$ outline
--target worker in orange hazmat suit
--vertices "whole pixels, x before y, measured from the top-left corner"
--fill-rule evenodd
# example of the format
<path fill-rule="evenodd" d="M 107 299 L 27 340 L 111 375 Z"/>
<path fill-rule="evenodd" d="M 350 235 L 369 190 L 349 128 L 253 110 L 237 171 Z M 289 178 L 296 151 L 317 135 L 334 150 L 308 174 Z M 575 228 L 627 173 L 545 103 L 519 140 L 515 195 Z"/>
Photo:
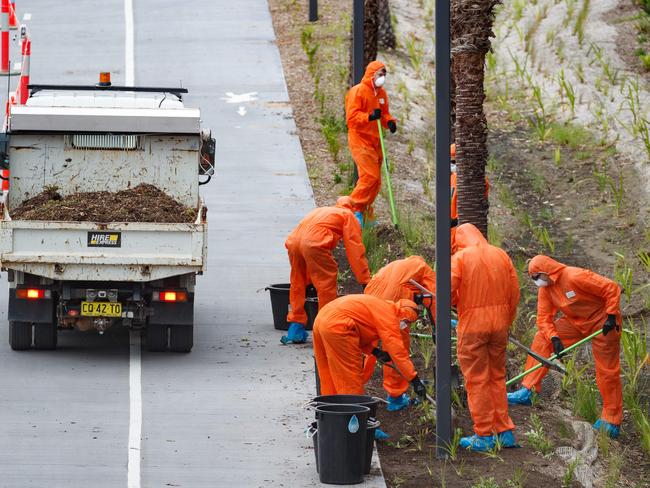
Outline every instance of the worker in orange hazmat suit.
<path fill-rule="evenodd" d="M 456 153 L 456 144 L 452 143 L 450 147 L 451 167 L 450 182 L 451 204 L 451 250 L 452 254 L 456 252 L 457 249 L 455 237 L 458 224 L 458 199 L 457 180 Z M 485 197 L 487 200 L 489 193 L 489 182 L 486 176 L 485 181 Z"/>
<path fill-rule="evenodd" d="M 346 96 L 345 105 L 349 147 L 354 161 L 357 167 L 359 177 L 357 183 L 350 196 L 355 203 L 355 214 L 361 225 L 374 225 L 374 211 L 372 205 L 381 188 L 381 166 L 383 162 L 383 157 L 379 135 L 379 129 L 376 121 L 380 120 L 383 127 L 388 129 L 394 134 L 397 129 L 397 121 L 390 115 L 388 96 L 383 87 L 385 83 L 387 74 L 385 65 L 377 60 L 368 64 L 362 81 L 350 89 Z"/>
<path fill-rule="evenodd" d="M 528 272 L 538 288 L 537 325 L 538 329 L 530 349 L 544 357 L 549 357 L 553 353 L 561 355 L 564 348 L 601 329 L 603 333 L 594 338 L 592 344 L 596 373 L 596 379 L 603 401 L 601 417 L 593 426 L 598 430 L 605 430 L 607 434 L 614 438 L 618 437 L 623 413 L 622 387 L 620 376 L 620 326 L 621 322 L 620 301 L 620 288 L 615 282 L 586 269 L 567 266 L 543 255 L 539 255 L 530 260 Z M 542 368 L 523 378 L 521 389 L 508 394 L 508 401 L 513 404 L 531 405 L 532 390 L 540 391 L 542 378 L 547 374 L 548 368 Z M 529 357 L 526 364 L 526 370 L 535 365 L 537 361 Z"/>
<path fill-rule="evenodd" d="M 404 348 L 400 330 L 405 328 L 418 317 L 418 308 L 414 302 L 404 299 L 394 302 L 368 295 L 346 295 L 330 303 L 319 312 L 314 325 L 314 349 L 320 382 L 321 394 L 364 394 L 364 355 L 374 354 L 383 362 L 391 362 L 395 365 L 421 398 L 425 398 L 426 390 L 424 385 L 420 380 L 409 357 L 409 351 Z M 376 346 L 381 340 L 381 350 Z"/>
<path fill-rule="evenodd" d="M 452 302 L 458 309 L 457 341 L 457 353 L 460 367 L 465 380 L 469 409 L 473 420 L 475 435 L 468 437 L 462 437 L 460 447 L 477 451 L 485 451 L 493 448 L 497 442 L 503 447 L 512 447 L 516 445 L 513 432 L 514 424 L 509 416 L 505 385 L 506 371 L 506 351 L 509 329 L 515 318 L 520 295 L 517 274 L 511 260 L 503 250 L 489 244 L 481 233 L 474 225 L 468 223 L 458 226 L 456 237 L 459 252 L 452 256 L 451 269 L 451 286 Z"/>
<path fill-rule="evenodd" d="M 436 285 L 435 274 L 421 256 L 411 256 L 405 259 L 396 260 L 386 265 L 375 274 L 366 287 L 364 293 L 388 300 L 395 301 L 402 299 L 414 300 L 416 296 L 422 294 L 421 290 L 409 282 L 412 279 L 434 294 Z M 393 369 L 387 366 L 383 366 L 383 385 L 388 394 L 388 411 L 395 411 L 403 409 L 410 404 L 410 400 L 406 392 L 408 388 L 408 382 Z M 376 362 L 375 356 L 370 356 L 366 359 L 364 376 L 369 379 L 374 369 Z M 402 343 L 406 351 L 410 351 L 410 326 L 401 330 Z M 435 314 L 435 295 L 423 304 L 429 309 L 429 313 Z"/>
<path fill-rule="evenodd" d="M 361 229 L 352 211 L 353 203 L 350 197 L 345 196 L 338 199 L 335 207 L 323 207 L 312 210 L 291 233 L 285 242 L 291 267 L 290 282 L 290 301 L 291 309 L 287 317 L 289 328 L 287 335 L 281 338 L 282 344 L 297 343 L 305 343 L 307 336 L 305 328 L 307 317 L 304 307 L 306 287 L 312 283 L 318 293 L 319 310 L 337 297 L 337 288 L 338 266 L 332 254 L 339 241 L 343 239 L 349 264 L 358 282 L 364 286 L 370 279 L 370 273 L 365 255 L 365 248 L 362 242 Z"/>

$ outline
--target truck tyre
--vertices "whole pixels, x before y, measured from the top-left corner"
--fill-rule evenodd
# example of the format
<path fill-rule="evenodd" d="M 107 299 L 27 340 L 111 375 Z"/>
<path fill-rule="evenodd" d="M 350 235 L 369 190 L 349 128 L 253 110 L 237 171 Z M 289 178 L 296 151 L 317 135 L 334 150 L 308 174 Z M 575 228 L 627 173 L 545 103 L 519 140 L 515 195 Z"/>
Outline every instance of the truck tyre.
<path fill-rule="evenodd" d="M 56 325 L 53 323 L 47 323 L 43 324 L 34 324 L 34 345 L 35 349 L 44 350 L 51 350 L 56 349 L 58 334 Z"/>
<path fill-rule="evenodd" d="M 12 350 L 25 350 L 30 349 L 32 342 L 32 327 L 31 323 L 10 321 L 9 326 L 9 342 Z"/>
<path fill-rule="evenodd" d="M 193 325 L 172 325 L 170 328 L 170 349 L 172 352 L 189 353 L 193 346 Z"/>
<path fill-rule="evenodd" d="M 162 352 L 167 350 L 168 336 L 168 325 L 152 324 L 148 324 L 146 334 L 147 350 L 151 352 Z"/>

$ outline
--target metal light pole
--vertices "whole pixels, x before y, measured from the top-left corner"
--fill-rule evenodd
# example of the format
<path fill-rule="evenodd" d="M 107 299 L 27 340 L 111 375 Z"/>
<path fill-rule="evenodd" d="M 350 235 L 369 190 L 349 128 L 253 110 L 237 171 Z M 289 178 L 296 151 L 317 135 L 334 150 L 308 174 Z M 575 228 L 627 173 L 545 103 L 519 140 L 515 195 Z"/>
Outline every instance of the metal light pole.
<path fill-rule="evenodd" d="M 365 5 L 364 0 L 353 0 L 353 21 L 352 44 L 352 74 L 353 84 L 357 84 L 361 82 L 365 71 L 364 60 L 364 27 Z M 356 163 L 353 168 L 353 172 L 352 181 L 355 186 L 358 179 L 358 169 Z"/>
<path fill-rule="evenodd" d="M 450 141 L 451 137 L 450 122 L 450 69 L 451 65 L 450 42 L 450 0 L 436 0 L 435 22 L 436 64 L 436 132 L 435 136 L 436 156 L 436 322 L 437 329 L 436 354 L 436 422 L 437 456 L 445 459 L 448 454 L 445 448 L 450 444 L 452 427 L 451 404 L 451 266 L 450 229 Z"/>
<path fill-rule="evenodd" d="M 309 16 L 308 18 L 309 22 L 314 22 L 318 21 L 318 0 L 308 0 L 309 2 Z"/>
<path fill-rule="evenodd" d="M 353 0 L 353 35 L 352 50 L 353 78 L 354 84 L 360 83 L 363 77 L 365 69 L 364 62 L 364 12 L 365 14 L 364 0 Z"/>

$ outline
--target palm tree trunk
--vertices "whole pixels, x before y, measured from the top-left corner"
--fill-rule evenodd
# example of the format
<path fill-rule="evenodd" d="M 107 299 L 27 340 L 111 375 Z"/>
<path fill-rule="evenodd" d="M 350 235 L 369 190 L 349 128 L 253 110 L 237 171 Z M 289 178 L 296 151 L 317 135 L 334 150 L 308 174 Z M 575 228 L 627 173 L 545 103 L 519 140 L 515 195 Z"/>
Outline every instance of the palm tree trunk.
<path fill-rule="evenodd" d="M 485 98 L 484 83 L 484 71 L 485 57 L 490 48 L 490 37 L 494 37 L 492 30 L 494 18 L 494 8 L 501 0 L 452 0 L 451 11 L 452 51 L 452 67 L 455 84 L 455 139 L 457 147 L 456 160 L 458 171 L 458 201 L 459 223 L 473 223 L 487 236 L 488 201 L 485 197 L 485 167 L 488 159 L 487 142 L 487 122 L 483 107 Z"/>
<path fill-rule="evenodd" d="M 378 45 L 379 49 L 394 49 L 396 46 L 396 39 L 392 24 L 389 0 L 379 0 L 378 5 Z"/>
<path fill-rule="evenodd" d="M 372 61 L 376 60 L 378 49 L 379 17 L 379 0 L 365 0 L 364 5 L 364 68 Z M 349 86 L 354 85 L 354 71 L 352 53 L 351 47 L 349 61 L 350 59 Z M 353 31 L 354 27 L 352 24 L 350 39 L 353 39 Z"/>

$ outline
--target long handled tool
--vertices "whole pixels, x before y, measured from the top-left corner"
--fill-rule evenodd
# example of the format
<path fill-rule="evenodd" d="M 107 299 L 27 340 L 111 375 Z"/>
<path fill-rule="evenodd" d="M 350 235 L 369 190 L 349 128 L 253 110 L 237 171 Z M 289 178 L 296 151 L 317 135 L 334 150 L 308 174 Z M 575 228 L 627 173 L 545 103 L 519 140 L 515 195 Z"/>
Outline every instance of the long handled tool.
<path fill-rule="evenodd" d="M 410 382 L 402 373 L 396 365 L 391 362 L 390 363 L 386 363 L 379 360 L 377 360 L 378 364 L 391 368 L 397 372 L 399 376 L 403 378 L 407 383 L 411 383 Z M 427 393 L 426 392 L 425 396 L 427 400 L 435 406 L 436 404 L 435 400 Z"/>
<path fill-rule="evenodd" d="M 509 337 L 510 342 L 524 351 L 533 358 L 543 364 L 547 367 L 554 370 L 558 371 L 563 374 L 566 374 L 566 369 L 560 364 L 556 362 L 552 362 L 548 359 L 543 357 L 524 345 L 513 337 Z"/>
<path fill-rule="evenodd" d="M 381 124 L 381 119 L 378 119 L 377 121 L 380 140 L 383 158 L 383 165 L 388 191 L 389 200 L 391 212 L 391 219 L 394 226 L 397 227 L 398 225 L 398 220 L 396 208 L 391 184 L 390 175 L 383 134 L 383 130 Z"/>
<path fill-rule="evenodd" d="M 561 355 L 565 355 L 565 354 L 590 341 L 597 336 L 602 333 L 602 329 L 595 332 L 583 339 L 568 347 L 563 350 Z M 540 363 L 527 370 L 511 379 L 506 382 L 506 386 L 509 386 L 514 383 L 531 373 L 547 365 Z M 558 359 L 558 355 L 554 354 L 547 359 L 548 362 Z"/>

